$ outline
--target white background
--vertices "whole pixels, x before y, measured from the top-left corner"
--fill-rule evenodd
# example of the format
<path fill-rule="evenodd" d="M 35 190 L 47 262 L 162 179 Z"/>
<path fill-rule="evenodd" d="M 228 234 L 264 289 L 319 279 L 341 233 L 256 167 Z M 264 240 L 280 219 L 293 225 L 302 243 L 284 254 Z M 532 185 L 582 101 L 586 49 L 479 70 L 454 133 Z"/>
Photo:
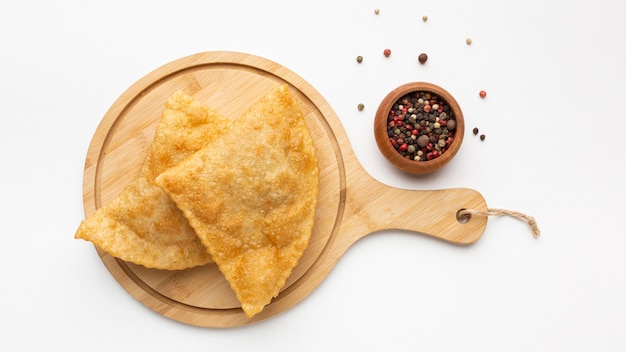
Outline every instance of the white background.
<path fill-rule="evenodd" d="M 626 78 L 626 2 L 617 0 L 577 1 L 552 0 L 349 1 L 13 1 L 0 4 L 0 198 L 0 278 L 0 321 L 4 329 L 0 350 L 32 350 L 36 346 L 67 351 L 299 350 L 410 351 L 626 351 L 626 233 L 624 229 L 626 164 L 624 153 Z M 468 187 L 481 192 L 490 206 L 522 211 L 536 218 L 543 235 L 536 240 L 525 223 L 509 217 L 490 217 L 484 236 L 473 246 L 460 247 L 412 233 L 388 231 L 369 235 L 349 248 L 326 280 L 306 299 L 281 315 L 244 328 L 218 329 L 192 327 L 161 317 L 135 300 L 112 278 L 89 243 L 72 238 L 82 218 L 82 171 L 89 142 L 106 110 L 133 82 L 165 63 L 202 51 L 240 51 L 272 59 L 303 77 L 322 94 L 338 115 L 364 168 L 376 179 L 394 186 L 413 189 Z M 371 128 L 378 102 L 394 87 L 417 79 L 438 84 L 455 96 L 464 111 L 467 127 L 463 148 L 445 169 L 426 177 L 409 176 L 393 169 L 377 150 Z M 418 65 L 416 58 L 421 51 L 429 54 L 427 65 Z M 487 136 L 483 143 L 470 131 L 477 126 Z M 388 59 L 381 54 L 386 47 L 393 51 Z M 477 96 L 482 88 L 489 94 L 485 100 Z M 365 58 L 361 66 L 354 61 L 358 54 Z"/>

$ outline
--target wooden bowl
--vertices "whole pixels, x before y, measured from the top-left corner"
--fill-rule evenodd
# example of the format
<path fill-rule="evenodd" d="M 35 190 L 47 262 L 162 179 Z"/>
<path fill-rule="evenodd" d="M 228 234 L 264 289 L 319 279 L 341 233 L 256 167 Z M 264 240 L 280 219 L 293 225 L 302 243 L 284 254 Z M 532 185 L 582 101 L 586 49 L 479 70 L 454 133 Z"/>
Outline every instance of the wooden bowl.
<path fill-rule="evenodd" d="M 375 116 L 374 127 L 374 132 L 377 145 L 384 156 L 395 166 L 401 170 L 414 174 L 423 174 L 432 172 L 439 169 L 450 161 L 456 154 L 461 146 L 464 134 L 464 119 L 460 106 L 451 94 L 444 89 L 434 84 L 425 82 L 411 82 L 398 87 L 392 91 L 384 98 L 379 106 Z M 437 97 L 449 106 L 456 122 L 453 139 L 447 149 L 438 156 L 430 160 L 421 161 L 411 159 L 402 155 L 391 143 L 387 130 L 389 112 L 397 101 L 405 95 L 414 92 L 428 92 Z"/>

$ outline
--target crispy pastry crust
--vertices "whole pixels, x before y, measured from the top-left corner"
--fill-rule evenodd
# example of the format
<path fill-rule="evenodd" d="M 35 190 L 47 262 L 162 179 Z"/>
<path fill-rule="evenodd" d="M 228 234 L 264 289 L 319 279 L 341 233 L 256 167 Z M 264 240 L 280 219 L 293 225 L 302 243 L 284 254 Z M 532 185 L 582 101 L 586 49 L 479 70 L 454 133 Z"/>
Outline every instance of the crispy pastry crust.
<path fill-rule="evenodd" d="M 318 160 L 312 139 L 304 118 L 287 86 L 281 85 L 272 90 L 231 125 L 229 133 L 225 134 L 177 165 L 167 170 L 156 178 L 156 182 L 176 203 L 185 215 L 234 291 L 248 317 L 258 313 L 278 294 L 307 247 L 312 231 L 317 201 L 319 179 Z"/>
<path fill-rule="evenodd" d="M 123 190 L 121 194 L 97 210 L 81 223 L 74 238 L 88 240 L 115 257 L 150 268 L 177 270 L 193 267 L 211 262 L 210 256 L 182 213 L 163 191 L 153 180 L 162 172 L 178 163 L 224 133 L 230 122 L 225 118 L 181 92 L 176 92 L 167 101 L 148 155 L 139 173 Z"/>

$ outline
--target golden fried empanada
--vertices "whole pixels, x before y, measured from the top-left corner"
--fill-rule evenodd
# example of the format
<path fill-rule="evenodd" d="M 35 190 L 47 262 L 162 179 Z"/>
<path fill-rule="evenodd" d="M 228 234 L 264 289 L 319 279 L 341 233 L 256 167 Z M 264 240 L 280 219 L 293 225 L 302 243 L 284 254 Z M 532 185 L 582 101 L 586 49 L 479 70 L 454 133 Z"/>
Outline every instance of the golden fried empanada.
<path fill-rule="evenodd" d="M 228 132 L 182 162 L 159 175 L 156 181 L 184 213 L 232 288 L 248 318 L 260 312 L 279 292 L 306 249 L 312 232 L 318 193 L 319 173 L 317 156 L 310 133 L 304 118 L 287 86 L 281 85 L 272 90 L 231 125 Z"/>
<path fill-rule="evenodd" d="M 167 100 L 147 157 L 139 173 L 124 189 L 121 194 L 97 210 L 81 223 L 76 233 L 75 238 L 88 240 L 115 257 L 150 268 L 177 270 L 205 264 L 212 261 L 209 254 L 181 212 L 160 187 L 154 184 L 155 177 L 165 170 L 175 165 L 213 140 L 226 131 L 230 121 L 181 92 L 177 92 Z"/>

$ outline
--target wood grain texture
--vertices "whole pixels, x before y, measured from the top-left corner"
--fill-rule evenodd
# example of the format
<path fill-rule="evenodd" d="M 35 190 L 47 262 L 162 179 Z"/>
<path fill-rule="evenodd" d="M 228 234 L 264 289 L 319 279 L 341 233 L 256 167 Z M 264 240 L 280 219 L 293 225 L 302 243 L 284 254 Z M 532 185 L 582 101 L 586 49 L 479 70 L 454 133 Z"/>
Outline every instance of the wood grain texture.
<path fill-rule="evenodd" d="M 309 246 L 278 297 L 260 313 L 247 319 L 228 284 L 214 264 L 181 271 L 149 269 L 119 260 L 96 248 L 104 264 L 117 281 L 136 299 L 160 315 L 191 325 L 220 328 L 247 325 L 276 315 L 300 302 L 322 282 L 346 250 L 359 239 L 368 234 L 385 229 L 404 229 L 432 236 L 457 244 L 472 244 L 484 233 L 487 217 L 476 217 L 465 223 L 457 221 L 456 214 L 462 207 L 486 211 L 485 201 L 479 193 L 470 189 L 457 189 L 422 191 L 397 189 L 378 182 L 366 173 L 356 159 L 340 121 L 323 97 L 301 77 L 275 62 L 253 55 L 231 52 L 206 52 L 185 57 L 158 68 L 132 85 L 116 100 L 103 118 L 94 135 L 86 157 L 83 185 L 84 208 L 87 216 L 118 194 L 140 169 L 155 131 L 166 99 L 176 90 L 182 90 L 227 118 L 236 119 L 277 84 L 287 83 L 299 102 L 317 148 L 320 170 L 320 189 L 312 238 Z M 404 207 L 398 207 L 393 204 L 398 197 L 403 197 Z"/>

